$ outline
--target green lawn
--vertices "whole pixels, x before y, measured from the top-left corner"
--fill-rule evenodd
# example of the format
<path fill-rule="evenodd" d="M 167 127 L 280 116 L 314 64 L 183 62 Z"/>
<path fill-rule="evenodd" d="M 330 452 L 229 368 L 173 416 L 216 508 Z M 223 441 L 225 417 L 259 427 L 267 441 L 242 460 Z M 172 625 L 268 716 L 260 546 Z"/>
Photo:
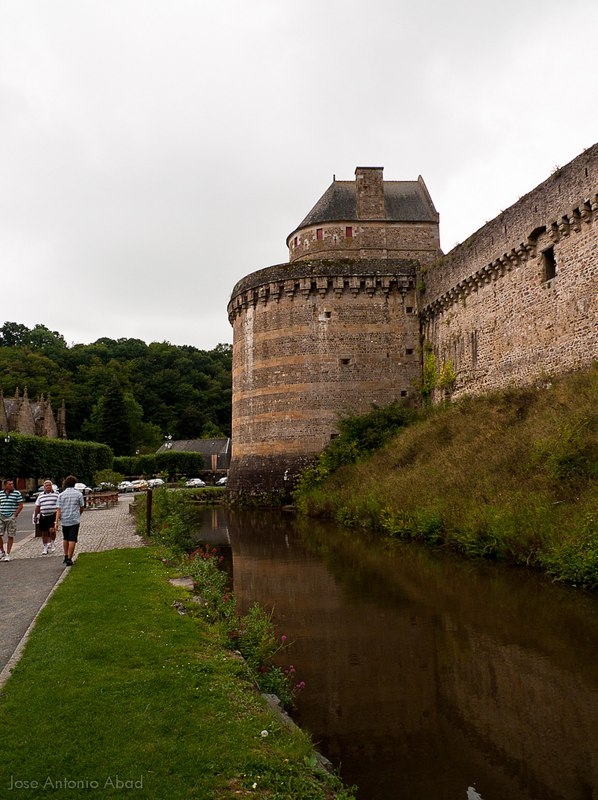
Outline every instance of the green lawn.
<path fill-rule="evenodd" d="M 203 798 L 213 800 L 242 797 L 316 799 L 349 796 L 336 779 L 313 769 L 313 750 L 309 738 L 300 731 L 289 731 L 253 688 L 245 664 L 225 648 L 218 629 L 190 613 L 179 613 L 173 602 L 189 603 L 189 592 L 168 583 L 169 571 L 152 547 L 81 555 L 40 616 L 22 657 L 0 696 L 0 728 L 2 732 L 0 796 L 21 798 L 117 796 L 129 795 L 146 798 Z"/>

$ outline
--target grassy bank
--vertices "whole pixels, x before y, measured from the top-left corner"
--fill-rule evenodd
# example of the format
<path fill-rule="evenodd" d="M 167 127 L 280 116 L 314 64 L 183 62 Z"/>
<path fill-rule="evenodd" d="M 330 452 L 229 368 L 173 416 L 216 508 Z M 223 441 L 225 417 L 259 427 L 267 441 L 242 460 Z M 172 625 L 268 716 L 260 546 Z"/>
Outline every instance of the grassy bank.
<path fill-rule="evenodd" d="M 226 647 L 221 627 L 193 612 L 189 590 L 171 585 L 168 578 L 179 571 L 163 562 L 161 549 L 151 547 L 81 555 L 40 615 L 22 656 L 0 698 L 0 724 L 3 734 L 0 788 L 2 797 L 36 798 L 58 795 L 62 797 L 120 797 L 124 794 L 147 798 L 200 798 L 204 800 L 223 800 L 242 797 L 305 799 L 350 798 L 336 779 L 316 768 L 312 744 L 304 732 L 288 729 L 257 693 L 247 664 Z"/>
<path fill-rule="evenodd" d="M 431 409 L 407 420 L 405 427 L 373 455 L 358 455 L 356 463 L 330 470 L 319 467 L 305 475 L 296 498 L 299 508 L 306 514 L 330 518 L 348 526 L 364 526 L 393 537 L 419 540 L 450 547 L 468 556 L 499 559 L 543 569 L 555 579 L 594 589 L 598 586 L 598 364 L 590 369 L 527 389 L 507 391 Z M 349 453 L 359 446 L 349 440 L 332 444 L 337 453 Z"/>

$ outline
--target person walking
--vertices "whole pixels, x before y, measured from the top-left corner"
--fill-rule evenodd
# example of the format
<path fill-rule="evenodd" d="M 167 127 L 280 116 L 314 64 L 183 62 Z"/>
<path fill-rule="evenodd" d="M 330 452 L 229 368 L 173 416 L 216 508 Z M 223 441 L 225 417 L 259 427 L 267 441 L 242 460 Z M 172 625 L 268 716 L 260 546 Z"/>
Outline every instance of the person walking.
<path fill-rule="evenodd" d="M 62 524 L 64 558 L 63 563 L 67 566 L 73 566 L 73 557 L 78 537 L 81 514 L 86 506 L 83 494 L 74 488 L 77 481 L 75 476 L 69 475 L 64 482 L 65 487 L 64 491 L 60 493 L 57 501 L 56 526 Z"/>
<path fill-rule="evenodd" d="M 11 558 L 11 552 L 16 531 L 16 520 L 23 508 L 23 499 L 21 493 L 14 488 L 14 481 L 10 479 L 5 479 L 3 483 L 3 489 L 0 493 L 0 561 L 10 562 Z M 3 537 L 6 532 L 7 539 L 6 549 L 5 550 Z"/>
<path fill-rule="evenodd" d="M 56 534 L 56 515 L 59 493 L 50 479 L 44 481 L 43 490 L 37 497 L 34 508 L 34 521 L 35 525 L 39 525 L 42 537 L 43 547 L 42 555 L 55 552 L 56 548 L 55 542 Z"/>

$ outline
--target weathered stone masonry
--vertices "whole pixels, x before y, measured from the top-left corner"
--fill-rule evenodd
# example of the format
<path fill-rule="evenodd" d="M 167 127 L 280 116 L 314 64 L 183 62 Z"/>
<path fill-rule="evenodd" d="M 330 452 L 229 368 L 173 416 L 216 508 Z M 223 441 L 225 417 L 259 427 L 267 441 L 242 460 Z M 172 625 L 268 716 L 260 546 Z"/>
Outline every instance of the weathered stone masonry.
<path fill-rule="evenodd" d="M 289 262 L 252 273 L 234 286 L 228 310 L 233 330 L 233 447 L 229 485 L 233 493 L 277 491 L 288 487 L 294 475 L 336 435 L 339 415 L 362 412 L 398 399 L 416 399 L 421 381 L 422 342 L 432 347 L 439 366 L 450 363 L 457 375 L 452 396 L 523 384 L 590 363 L 598 357 L 598 244 L 596 217 L 598 206 L 598 145 L 590 148 L 444 257 L 439 246 L 438 217 L 421 176 L 417 181 L 383 181 L 381 168 L 357 168 L 355 182 L 335 181 L 288 239 Z"/>
<path fill-rule="evenodd" d="M 419 325 L 416 312 L 415 265 L 408 261 L 382 264 L 378 262 L 359 262 L 360 275 L 355 275 L 355 264 L 312 262 L 302 264 L 300 270 L 283 265 L 264 270 L 239 283 L 228 309 L 235 331 L 233 354 L 233 455 L 229 482 L 240 491 L 280 488 L 280 479 L 293 474 L 329 442 L 336 431 L 339 415 L 411 395 L 420 370 L 419 349 Z"/>
<path fill-rule="evenodd" d="M 598 238 L 597 233 L 598 191 L 598 145 L 595 145 L 521 199 L 432 266 L 421 271 L 425 290 L 419 297 L 423 337 L 432 344 L 440 363 L 451 361 L 458 374 L 453 397 L 514 385 L 528 384 L 541 377 L 557 374 L 589 364 L 598 357 Z"/>

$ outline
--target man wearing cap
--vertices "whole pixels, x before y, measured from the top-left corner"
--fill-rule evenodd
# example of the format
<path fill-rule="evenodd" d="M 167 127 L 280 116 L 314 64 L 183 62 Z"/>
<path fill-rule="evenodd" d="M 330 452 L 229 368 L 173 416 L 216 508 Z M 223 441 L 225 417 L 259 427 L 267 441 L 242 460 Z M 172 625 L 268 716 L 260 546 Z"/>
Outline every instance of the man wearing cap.
<path fill-rule="evenodd" d="M 44 481 L 43 490 L 38 496 L 35 503 L 34 512 L 34 523 L 38 525 L 42 535 L 43 549 L 42 555 L 55 552 L 56 548 L 55 542 L 56 534 L 56 514 L 59 492 L 55 489 L 51 480 L 48 479 Z"/>

